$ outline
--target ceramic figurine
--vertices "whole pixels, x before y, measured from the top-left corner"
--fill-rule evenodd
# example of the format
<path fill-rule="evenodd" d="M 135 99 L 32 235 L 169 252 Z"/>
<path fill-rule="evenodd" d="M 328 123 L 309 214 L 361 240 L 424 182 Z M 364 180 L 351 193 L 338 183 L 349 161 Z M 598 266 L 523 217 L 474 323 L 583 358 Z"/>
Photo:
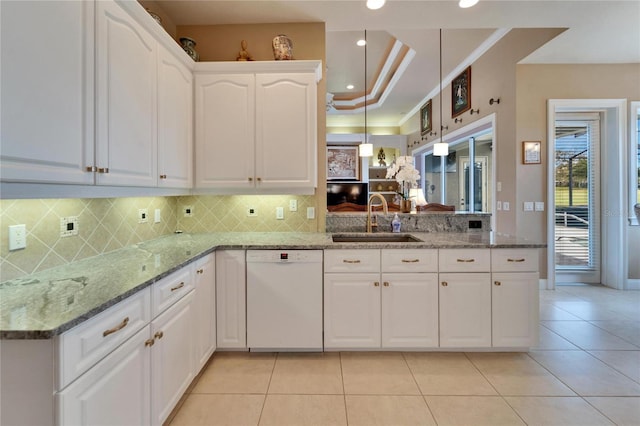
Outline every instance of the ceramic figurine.
<path fill-rule="evenodd" d="M 199 55 L 195 49 L 194 47 L 196 43 L 193 39 L 186 37 L 181 37 L 179 40 L 182 47 L 185 51 L 194 61 L 198 61 L 199 59 Z"/>
<path fill-rule="evenodd" d="M 274 60 L 289 60 L 293 59 L 293 44 L 290 38 L 285 35 L 281 34 L 274 38 L 272 43 L 274 56 Z"/>
<path fill-rule="evenodd" d="M 242 39 L 241 44 L 241 49 L 236 60 L 239 61 L 252 61 L 254 60 L 250 53 L 247 50 L 247 41 Z"/>

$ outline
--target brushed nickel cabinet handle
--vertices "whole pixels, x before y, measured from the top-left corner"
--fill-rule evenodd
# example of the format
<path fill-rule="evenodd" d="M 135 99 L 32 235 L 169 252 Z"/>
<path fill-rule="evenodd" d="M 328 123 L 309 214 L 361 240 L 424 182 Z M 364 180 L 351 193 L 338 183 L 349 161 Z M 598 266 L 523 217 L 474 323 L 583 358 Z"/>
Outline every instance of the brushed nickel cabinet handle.
<path fill-rule="evenodd" d="M 170 291 L 172 292 L 177 290 L 183 287 L 184 287 L 185 283 L 183 282 L 180 283 L 180 284 L 174 287 L 172 287 Z"/>
<path fill-rule="evenodd" d="M 472 259 L 461 259 L 459 258 L 458 257 L 457 262 L 462 263 L 471 263 L 475 262 L 475 259 L 471 258 Z"/>
<path fill-rule="evenodd" d="M 418 263 L 419 261 L 419 259 L 402 259 L 402 262 L 405 263 Z"/>
<path fill-rule="evenodd" d="M 494 285 L 499 286 L 501 286 L 501 282 L 500 281 L 496 281 L 495 280 Z"/>
<path fill-rule="evenodd" d="M 448 287 L 448 283 L 443 281 L 442 283 L 441 281 L 441 285 L 446 287 L 447 285 Z"/>
<path fill-rule="evenodd" d="M 161 339 L 163 336 L 163 332 L 161 331 L 159 331 L 154 334 L 154 338 Z"/>
<path fill-rule="evenodd" d="M 524 258 L 514 259 L 509 258 L 507 261 L 510 262 L 520 263 L 525 261 L 525 259 Z"/>
<path fill-rule="evenodd" d="M 154 339 L 147 339 L 145 342 L 145 347 L 149 347 L 154 345 L 155 341 Z"/>
<path fill-rule="evenodd" d="M 355 260 L 343 259 L 343 263 L 353 264 L 357 264 L 362 262 L 358 259 Z"/>
<path fill-rule="evenodd" d="M 97 168 L 97 172 L 100 173 L 108 174 L 109 173 L 109 169 L 108 167 L 106 168 Z"/>
<path fill-rule="evenodd" d="M 104 331 L 103 333 L 103 337 L 105 337 L 111 334 L 115 333 L 120 330 L 127 326 L 127 325 L 129 321 L 129 317 L 125 317 L 122 322 L 118 325 L 110 329 Z"/>
<path fill-rule="evenodd" d="M 374 286 L 377 287 L 379 287 L 380 283 L 378 282 L 374 282 Z"/>

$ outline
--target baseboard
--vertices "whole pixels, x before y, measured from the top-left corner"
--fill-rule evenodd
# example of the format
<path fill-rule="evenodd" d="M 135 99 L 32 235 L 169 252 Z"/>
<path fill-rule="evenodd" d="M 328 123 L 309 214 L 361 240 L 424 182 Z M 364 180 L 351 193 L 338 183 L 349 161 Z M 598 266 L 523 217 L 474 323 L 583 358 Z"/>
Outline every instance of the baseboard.
<path fill-rule="evenodd" d="M 640 290 L 640 279 L 628 279 L 627 281 L 627 285 L 626 290 Z"/>
<path fill-rule="evenodd" d="M 548 281 L 547 279 L 539 279 L 539 288 L 540 290 L 544 290 L 547 289 L 547 285 Z"/>

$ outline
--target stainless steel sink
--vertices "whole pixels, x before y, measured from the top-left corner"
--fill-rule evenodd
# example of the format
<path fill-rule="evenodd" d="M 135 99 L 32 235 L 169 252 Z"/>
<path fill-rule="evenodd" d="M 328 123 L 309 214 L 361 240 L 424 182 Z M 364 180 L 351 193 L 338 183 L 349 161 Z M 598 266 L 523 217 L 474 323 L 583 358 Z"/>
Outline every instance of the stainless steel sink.
<path fill-rule="evenodd" d="M 415 242 L 421 242 L 423 241 L 409 234 L 334 234 L 332 236 L 333 242 L 352 242 L 357 243 L 362 242 L 381 243 L 400 242 L 398 243 Z"/>

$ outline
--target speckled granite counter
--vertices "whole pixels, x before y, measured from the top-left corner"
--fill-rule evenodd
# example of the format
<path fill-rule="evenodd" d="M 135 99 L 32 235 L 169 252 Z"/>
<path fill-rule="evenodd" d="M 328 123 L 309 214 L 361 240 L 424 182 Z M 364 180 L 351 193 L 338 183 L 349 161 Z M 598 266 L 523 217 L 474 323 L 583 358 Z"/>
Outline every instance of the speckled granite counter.
<path fill-rule="evenodd" d="M 25 277 L 0 283 L 0 339 L 48 339 L 60 334 L 180 268 L 217 249 L 317 249 L 360 248 L 499 248 L 539 248 L 545 245 L 509 236 L 497 235 L 490 233 L 416 233 L 410 234 L 424 241 L 405 243 L 333 243 L 329 233 L 221 233 L 170 235 Z"/>

